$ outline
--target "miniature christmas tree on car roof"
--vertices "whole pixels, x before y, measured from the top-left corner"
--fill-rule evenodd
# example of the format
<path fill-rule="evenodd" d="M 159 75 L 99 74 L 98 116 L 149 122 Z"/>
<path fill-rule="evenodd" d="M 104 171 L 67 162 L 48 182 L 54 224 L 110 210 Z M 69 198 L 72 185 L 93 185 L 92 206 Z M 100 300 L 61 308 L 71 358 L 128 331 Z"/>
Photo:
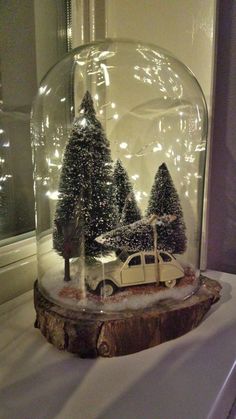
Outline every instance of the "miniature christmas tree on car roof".
<path fill-rule="evenodd" d="M 169 224 L 174 222 L 176 216 L 168 215 L 158 216 L 154 215 L 149 217 L 144 217 L 140 220 L 135 222 L 128 225 L 120 226 L 111 231 L 107 232 L 96 238 L 96 241 L 109 249 L 116 250 L 120 250 L 124 249 L 129 252 L 148 251 L 152 251 L 155 249 L 160 250 L 164 250 L 164 247 L 159 236 L 154 234 L 153 229 L 154 221 L 156 226 L 166 228 L 168 228 Z"/>
<path fill-rule="evenodd" d="M 53 246 L 57 251 L 65 260 L 65 280 L 70 280 L 69 265 L 69 259 L 83 254 L 87 257 L 92 257 L 100 255 L 105 252 L 103 247 L 94 239 L 101 234 L 114 228 L 117 224 L 117 211 L 115 203 L 114 190 L 112 179 L 112 163 L 109 143 L 102 127 L 96 116 L 92 98 L 88 90 L 84 96 L 80 106 L 79 115 L 75 120 L 73 126 L 65 151 L 59 185 L 59 199 L 57 204 L 54 223 L 55 223 L 53 234 Z"/>

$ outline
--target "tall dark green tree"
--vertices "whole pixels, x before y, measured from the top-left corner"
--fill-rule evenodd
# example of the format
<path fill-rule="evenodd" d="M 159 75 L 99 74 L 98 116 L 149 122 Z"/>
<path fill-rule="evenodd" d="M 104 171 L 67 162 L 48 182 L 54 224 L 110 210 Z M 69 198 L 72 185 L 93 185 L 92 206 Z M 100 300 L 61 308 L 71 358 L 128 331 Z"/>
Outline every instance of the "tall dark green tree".
<path fill-rule="evenodd" d="M 118 210 L 119 215 L 119 219 L 122 225 L 130 224 L 141 219 L 141 212 L 137 204 L 134 193 L 132 185 L 129 179 L 128 173 L 123 166 L 119 158 L 116 162 L 114 169 L 114 173 L 115 193 Z"/>
<path fill-rule="evenodd" d="M 186 249 L 187 240 L 186 235 L 186 228 L 183 216 L 183 213 L 179 197 L 170 174 L 168 170 L 167 166 L 164 162 L 159 168 L 156 174 L 152 188 L 146 214 L 148 216 L 155 214 L 159 216 L 168 215 L 172 215 L 177 216 L 175 220 L 167 225 L 157 225 L 158 241 L 161 245 L 161 248 L 172 253 L 183 253 Z"/>
<path fill-rule="evenodd" d="M 57 251 L 65 260 L 65 280 L 70 280 L 69 265 L 69 258 L 79 256 L 83 253 L 87 257 L 92 257 L 104 254 L 104 250 L 103 246 L 95 241 L 96 237 L 116 227 L 118 220 L 117 208 L 116 208 L 110 147 L 104 131 L 96 116 L 92 98 L 88 90 L 84 96 L 79 111 L 79 116 L 75 120 L 65 149 L 59 185 L 59 197 L 55 214 L 53 237 L 53 246 Z"/>

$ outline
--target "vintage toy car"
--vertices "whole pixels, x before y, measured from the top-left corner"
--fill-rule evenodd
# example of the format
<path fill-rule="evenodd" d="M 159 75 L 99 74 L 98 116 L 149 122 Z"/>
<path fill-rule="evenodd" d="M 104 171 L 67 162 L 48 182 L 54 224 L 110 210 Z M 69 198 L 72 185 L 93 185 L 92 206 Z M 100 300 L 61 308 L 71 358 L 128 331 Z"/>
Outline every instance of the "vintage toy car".
<path fill-rule="evenodd" d="M 88 267 L 86 270 L 86 283 L 89 289 L 103 296 L 111 296 L 117 289 L 130 286 L 163 282 L 167 287 L 171 288 L 176 285 L 176 280 L 184 276 L 184 269 L 175 258 L 175 257 L 167 252 L 161 251 L 156 253 L 151 251 L 149 252 L 140 252 L 127 256 L 127 257 L 124 263 L 119 256 L 117 259 L 103 265 L 103 275 L 101 278 L 101 271 L 98 266 Z"/>

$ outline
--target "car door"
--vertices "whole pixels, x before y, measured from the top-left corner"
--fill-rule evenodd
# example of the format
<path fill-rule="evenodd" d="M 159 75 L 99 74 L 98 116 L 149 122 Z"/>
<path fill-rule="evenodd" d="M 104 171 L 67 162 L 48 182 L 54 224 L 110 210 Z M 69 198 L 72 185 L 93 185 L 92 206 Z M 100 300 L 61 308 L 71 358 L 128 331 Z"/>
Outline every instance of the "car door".
<path fill-rule="evenodd" d="M 129 257 L 124 266 L 121 272 L 122 280 L 122 285 L 133 285 L 138 284 L 144 282 L 144 275 L 142 262 L 141 257 L 141 255 L 135 255 L 130 257 Z"/>
<path fill-rule="evenodd" d="M 158 282 L 159 280 L 159 269 L 155 262 L 155 258 L 154 254 L 150 254 L 144 254 L 144 269 L 145 283 L 149 283 Z"/>
<path fill-rule="evenodd" d="M 175 260 L 171 255 L 166 252 L 159 252 L 159 263 L 160 277 L 160 281 L 167 281 L 179 278 L 183 276 L 184 275 L 183 270 L 181 267 L 177 266 L 177 262 Z"/>

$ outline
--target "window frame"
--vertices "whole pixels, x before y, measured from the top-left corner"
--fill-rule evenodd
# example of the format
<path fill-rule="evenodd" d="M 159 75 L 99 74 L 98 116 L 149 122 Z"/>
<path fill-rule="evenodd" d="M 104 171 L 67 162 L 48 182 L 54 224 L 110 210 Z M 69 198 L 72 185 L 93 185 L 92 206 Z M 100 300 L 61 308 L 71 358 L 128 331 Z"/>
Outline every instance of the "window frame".
<path fill-rule="evenodd" d="M 45 1 L 37 5 L 37 2 L 32 5 L 34 12 L 35 43 L 33 45 L 35 52 L 36 59 L 35 76 L 39 85 L 43 75 L 71 48 L 71 0 L 60 0 L 62 1 L 51 4 L 49 8 Z M 0 304 L 9 300 L 31 289 L 37 277 L 36 242 L 35 229 L 31 231 L 4 239 L 0 241 Z M 52 55 L 48 55 L 48 51 L 52 51 Z M 42 29 L 42 22 L 45 22 L 43 30 Z M 37 59 L 41 59 L 39 66 Z M 53 19 L 49 16 L 51 12 Z M 44 20 L 47 15 L 47 21 Z M 52 36 L 54 32 L 55 36 Z"/>

